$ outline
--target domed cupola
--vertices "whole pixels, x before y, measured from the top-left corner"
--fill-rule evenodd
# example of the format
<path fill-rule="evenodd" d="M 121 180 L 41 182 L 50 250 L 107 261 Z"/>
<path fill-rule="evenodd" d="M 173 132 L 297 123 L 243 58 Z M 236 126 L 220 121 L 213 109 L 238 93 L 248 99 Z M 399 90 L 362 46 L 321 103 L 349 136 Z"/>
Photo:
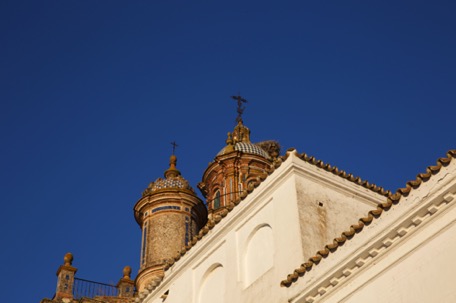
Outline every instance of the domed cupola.
<path fill-rule="evenodd" d="M 275 141 L 267 141 L 255 144 L 250 141 L 250 131 L 243 123 L 241 101 L 247 102 L 239 96 L 235 96 L 234 99 L 238 101 L 238 111 L 237 124 L 232 133 L 228 133 L 225 147 L 221 149 L 204 173 L 201 181 L 198 186 L 206 200 L 210 216 L 221 211 L 232 202 L 240 198 L 241 194 L 258 178 L 267 174 L 279 154 L 280 150 L 279 144 Z"/>
<path fill-rule="evenodd" d="M 136 280 L 136 287 L 141 292 L 154 277 L 163 275 L 163 269 L 167 262 L 183 249 L 207 222 L 207 210 L 203 202 L 199 199 L 187 180 L 182 177 L 180 171 L 176 168 L 177 158 L 173 154 L 170 158 L 170 167 L 164 172 L 164 178 L 159 178 L 154 182 L 150 183 L 134 207 L 135 218 L 142 230 L 142 239 L 140 263 L 140 270 Z"/>
<path fill-rule="evenodd" d="M 170 190 L 185 190 L 190 192 L 195 193 L 193 189 L 189 184 L 187 180 L 182 177 L 180 171 L 176 168 L 177 158 L 174 154 L 170 158 L 170 168 L 164 172 L 164 178 L 158 178 L 155 182 L 151 182 L 142 195 L 145 196 L 153 194 L 155 192 L 163 190 L 167 191 Z"/>

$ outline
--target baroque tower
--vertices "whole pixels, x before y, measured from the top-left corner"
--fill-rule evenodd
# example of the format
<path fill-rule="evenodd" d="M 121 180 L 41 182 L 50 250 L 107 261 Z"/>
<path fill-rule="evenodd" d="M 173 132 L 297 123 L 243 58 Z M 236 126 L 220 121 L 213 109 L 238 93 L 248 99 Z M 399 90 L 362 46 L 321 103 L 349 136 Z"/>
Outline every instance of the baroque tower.
<path fill-rule="evenodd" d="M 150 183 L 134 207 L 134 216 L 142 231 L 142 243 L 140 261 L 140 269 L 136 281 L 137 291 L 141 291 L 156 277 L 163 276 L 166 263 L 185 247 L 192 238 L 207 222 L 207 210 L 203 202 L 198 197 L 187 181 L 181 175 L 180 171 L 176 167 L 177 159 L 174 153 L 170 158 L 170 168 L 164 172 L 164 178 L 159 178 L 154 182 Z"/>
<path fill-rule="evenodd" d="M 237 124 L 232 133 L 228 133 L 225 147 L 217 154 L 215 158 L 204 172 L 202 180 L 198 185 L 198 187 L 206 199 L 210 218 L 222 211 L 229 205 L 252 190 L 256 180 L 265 178 L 273 165 L 277 162 L 280 151 L 280 147 L 277 141 L 266 141 L 254 144 L 250 140 L 250 131 L 244 124 L 241 116 L 244 109 L 241 106 L 241 101 L 248 102 L 240 96 L 233 96 L 232 98 L 238 101 L 238 111 Z"/>

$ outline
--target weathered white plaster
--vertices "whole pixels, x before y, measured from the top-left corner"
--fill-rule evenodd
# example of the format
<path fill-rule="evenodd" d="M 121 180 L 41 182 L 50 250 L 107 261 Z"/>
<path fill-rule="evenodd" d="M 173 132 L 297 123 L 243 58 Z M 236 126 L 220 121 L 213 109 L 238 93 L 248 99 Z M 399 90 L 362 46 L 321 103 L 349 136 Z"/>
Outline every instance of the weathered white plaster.
<path fill-rule="evenodd" d="M 255 229 L 249 237 L 245 252 L 244 265 L 245 285 L 248 286 L 251 284 L 268 270 L 273 267 L 273 258 L 275 250 L 272 229 L 268 224 L 264 224 Z M 261 259 L 261 263 L 257 261 Z"/>
<path fill-rule="evenodd" d="M 169 290 L 166 303 L 239 302 L 448 302 L 456 301 L 451 275 L 456 269 L 452 256 L 456 248 L 456 160 L 452 162 L 429 180 L 416 189 L 370 224 L 306 273 L 288 288 L 279 286 L 281 281 L 304 261 L 354 224 L 378 203 L 385 202 L 385 198 L 356 184 L 301 160 L 292 154 L 286 161 L 166 272 L 163 280 L 142 302 L 154 303 L 163 302 L 162 295 Z"/>
<path fill-rule="evenodd" d="M 226 282 L 226 276 L 224 267 L 220 263 L 216 263 L 211 266 L 204 275 L 199 288 L 198 295 L 197 303 L 209 303 L 218 302 L 223 303 L 225 302 L 226 292 L 225 288 Z"/>
<path fill-rule="evenodd" d="M 329 174 L 324 170 L 308 163 L 303 163 L 295 176 L 296 181 L 297 201 L 298 205 L 300 226 L 303 249 L 303 258 L 307 259 L 312 256 L 319 250 L 332 241 L 335 237 L 340 236 L 341 231 L 348 227 L 347 222 L 354 222 L 355 218 L 363 216 L 377 205 L 385 200 L 385 197 L 360 186 L 356 185 L 352 182 L 335 175 Z"/>
<path fill-rule="evenodd" d="M 392 206 L 390 210 L 384 211 L 380 218 L 375 220 L 352 239 L 348 241 L 307 273 L 289 288 L 290 302 L 439 302 L 454 302 L 456 291 L 452 285 L 452 274 L 456 268 L 453 255 L 456 248 L 456 204 L 454 200 L 456 189 L 456 165 L 454 161 L 447 167 L 443 167 L 439 173 L 426 182 L 422 183 L 418 189 L 412 190 L 407 197 L 402 197 L 399 204 Z"/>

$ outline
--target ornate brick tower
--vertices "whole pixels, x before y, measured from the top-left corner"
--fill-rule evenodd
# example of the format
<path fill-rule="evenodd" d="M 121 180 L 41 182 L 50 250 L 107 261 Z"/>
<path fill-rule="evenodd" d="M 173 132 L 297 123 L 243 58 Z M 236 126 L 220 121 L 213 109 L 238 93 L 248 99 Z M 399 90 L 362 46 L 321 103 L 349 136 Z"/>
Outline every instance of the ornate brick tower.
<path fill-rule="evenodd" d="M 176 255 L 207 222 L 207 210 L 204 204 L 180 173 L 176 166 L 177 159 L 174 154 L 170 158 L 170 168 L 164 172 L 164 176 L 149 184 L 139 200 L 134 207 L 135 218 L 142 230 L 142 243 L 139 272 L 135 282 L 137 288 L 140 292 L 151 282 L 154 277 L 159 277 L 163 275 L 163 269 L 167 261 Z"/>
<path fill-rule="evenodd" d="M 228 205 L 236 200 L 248 191 L 249 187 L 253 189 L 253 184 L 256 179 L 265 177 L 278 157 L 280 151 L 280 147 L 278 143 L 274 141 L 267 141 L 254 144 L 250 142 L 250 130 L 243 123 L 241 101 L 245 102 L 247 101 L 239 96 L 233 96 L 234 99 L 238 101 L 238 111 L 237 124 L 232 133 L 228 133 L 228 137 L 226 141 L 226 145 L 216 156 L 214 160 L 209 165 L 203 175 L 202 181 L 198 186 L 206 200 L 210 217 L 221 211 Z"/>

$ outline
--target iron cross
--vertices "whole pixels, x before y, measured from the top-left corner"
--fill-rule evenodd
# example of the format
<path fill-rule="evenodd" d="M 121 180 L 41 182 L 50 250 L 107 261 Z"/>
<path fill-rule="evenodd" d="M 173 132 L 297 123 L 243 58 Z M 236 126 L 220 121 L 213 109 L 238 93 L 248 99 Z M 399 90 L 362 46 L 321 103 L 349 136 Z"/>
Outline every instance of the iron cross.
<path fill-rule="evenodd" d="M 173 142 L 171 142 L 172 147 L 173 145 L 173 156 L 175 154 L 175 150 L 178 145 L 177 144 L 174 140 Z"/>
<path fill-rule="evenodd" d="M 246 108 L 242 106 L 242 103 L 247 103 L 247 100 L 241 97 L 239 93 L 237 96 L 232 96 L 231 98 L 235 100 L 236 100 L 237 104 L 237 111 L 238 115 L 236 119 L 237 123 L 242 122 L 242 115 L 245 109 Z"/>

